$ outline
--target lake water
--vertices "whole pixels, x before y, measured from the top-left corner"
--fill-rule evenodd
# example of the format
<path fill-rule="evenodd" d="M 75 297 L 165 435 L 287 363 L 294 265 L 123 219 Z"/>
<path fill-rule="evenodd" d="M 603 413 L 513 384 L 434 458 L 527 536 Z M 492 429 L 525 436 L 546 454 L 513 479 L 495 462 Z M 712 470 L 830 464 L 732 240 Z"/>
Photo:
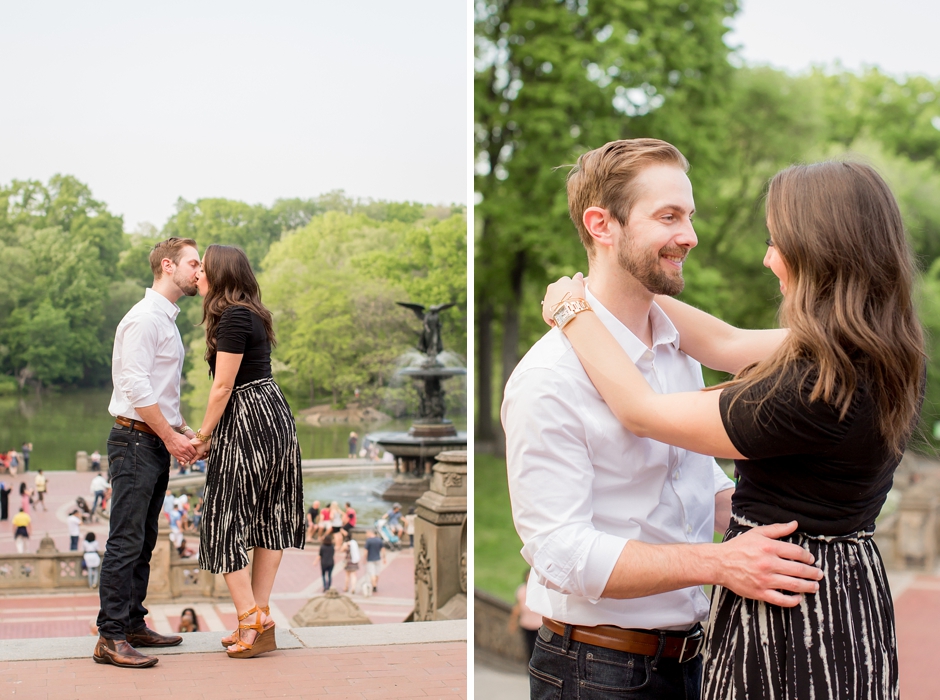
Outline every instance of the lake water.
<path fill-rule="evenodd" d="M 110 390 L 83 390 L 57 393 L 30 394 L 19 396 L 0 396 L 0 451 L 19 450 L 24 441 L 34 443 L 30 469 L 60 470 L 74 469 L 76 452 L 82 450 L 90 453 L 97 449 L 105 455 L 107 437 L 114 420 L 107 412 L 111 394 Z M 347 456 L 349 431 L 354 430 L 360 435 L 360 445 L 364 434 L 377 430 L 385 431 L 406 430 L 410 427 L 411 419 L 365 425 L 343 424 L 317 427 L 298 421 L 298 437 L 303 458 L 310 459 L 343 458 Z M 192 423 L 201 419 L 205 407 L 194 410 L 185 408 L 184 416 Z M 458 428 L 463 429 L 466 423 L 465 418 L 454 418 Z M 291 405 L 292 410 L 296 412 L 305 406 Z"/>

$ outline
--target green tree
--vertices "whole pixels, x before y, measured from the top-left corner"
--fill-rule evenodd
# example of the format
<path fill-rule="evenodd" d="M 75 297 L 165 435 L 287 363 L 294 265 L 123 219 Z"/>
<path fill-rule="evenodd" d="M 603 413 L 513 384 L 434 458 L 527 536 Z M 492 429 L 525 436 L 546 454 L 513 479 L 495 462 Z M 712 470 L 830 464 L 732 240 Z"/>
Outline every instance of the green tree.
<path fill-rule="evenodd" d="M 652 135 L 674 141 L 689 157 L 703 163 L 715 157 L 714 138 L 721 128 L 721 100 L 731 69 L 726 59 L 729 51 L 723 41 L 726 19 L 736 11 L 736 3 L 723 0 L 648 0 L 564 1 L 548 3 L 512 0 L 489 2 L 476 2 L 475 138 L 477 151 L 475 187 L 479 197 L 475 276 L 477 355 L 478 437 L 486 441 L 495 435 L 492 421 L 496 334 L 501 333 L 503 382 L 518 360 L 524 323 L 523 310 L 537 301 L 531 296 L 561 264 L 585 266 L 577 238 L 566 218 L 564 175 L 553 168 L 573 161 L 581 153 L 613 139 Z"/>

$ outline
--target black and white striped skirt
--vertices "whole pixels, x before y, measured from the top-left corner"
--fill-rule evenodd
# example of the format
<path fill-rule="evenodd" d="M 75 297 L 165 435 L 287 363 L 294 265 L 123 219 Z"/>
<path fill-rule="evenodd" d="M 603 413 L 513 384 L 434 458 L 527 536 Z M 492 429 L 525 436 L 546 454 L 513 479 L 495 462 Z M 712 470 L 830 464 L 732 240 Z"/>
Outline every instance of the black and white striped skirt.
<path fill-rule="evenodd" d="M 703 699 L 772 698 L 776 700 L 883 699 L 899 697 L 897 650 L 892 598 L 881 557 L 869 531 L 836 537 L 813 536 L 798 532 L 781 539 L 797 544 L 812 553 L 824 574 L 818 593 L 804 596 L 797 607 L 785 608 L 746 598 L 718 586 L 713 589 L 704 663 Z M 735 516 L 724 540 L 736 537 L 755 525 Z"/>
<path fill-rule="evenodd" d="M 207 466 L 204 511 L 201 525 L 199 558 L 200 567 L 213 573 L 228 573 L 245 568 L 249 563 L 248 550 L 258 547 L 274 550 L 304 547 L 304 522 L 301 460 L 294 419 L 285 398 L 272 378 L 253 381 L 235 388 L 213 435 Z"/>

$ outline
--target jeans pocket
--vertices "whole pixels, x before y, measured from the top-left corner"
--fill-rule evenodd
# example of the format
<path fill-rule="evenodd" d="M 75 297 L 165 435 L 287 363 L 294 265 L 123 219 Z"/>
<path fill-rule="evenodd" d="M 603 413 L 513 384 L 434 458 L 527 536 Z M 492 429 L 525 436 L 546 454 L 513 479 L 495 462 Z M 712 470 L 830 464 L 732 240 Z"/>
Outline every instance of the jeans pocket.
<path fill-rule="evenodd" d="M 602 648 L 595 647 L 584 655 L 584 681 L 581 685 L 581 698 L 599 698 L 616 697 L 641 690 L 649 684 L 651 677 L 651 657 L 606 650 Z"/>
<path fill-rule="evenodd" d="M 530 677 L 530 700 L 561 700 L 563 689 L 563 681 L 534 667 L 530 663 L 528 668 Z"/>
<path fill-rule="evenodd" d="M 107 441 L 108 463 L 108 476 L 111 481 L 122 472 L 131 446 L 128 441 L 110 439 Z"/>

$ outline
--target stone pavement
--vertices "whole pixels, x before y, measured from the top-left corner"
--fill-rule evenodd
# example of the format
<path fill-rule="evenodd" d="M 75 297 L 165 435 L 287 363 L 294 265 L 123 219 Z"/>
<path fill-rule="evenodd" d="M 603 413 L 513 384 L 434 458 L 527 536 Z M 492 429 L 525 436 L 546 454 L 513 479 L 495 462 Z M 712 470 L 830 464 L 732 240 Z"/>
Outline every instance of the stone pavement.
<path fill-rule="evenodd" d="M 54 592 L 38 595 L 0 595 L 0 639 L 71 637 L 89 635 L 89 625 L 97 616 L 98 598 L 96 590 L 85 593 Z M 281 628 L 289 627 L 291 618 L 310 598 L 322 593 L 322 580 L 317 546 L 308 544 L 305 550 L 286 550 L 271 599 L 272 616 Z M 402 622 L 414 607 L 412 549 L 388 553 L 388 566 L 381 570 L 378 592 L 370 597 L 361 596 L 360 583 L 352 597 L 374 624 Z M 60 551 L 67 551 L 69 546 L 66 518 L 79 494 L 89 500 L 88 488 L 94 473 L 44 472 L 48 479 L 47 512 L 33 508 L 33 532 L 28 551 L 36 551 L 43 536 L 48 533 Z M 237 620 L 233 605 L 229 602 L 205 602 L 193 605 L 153 603 L 146 605 L 151 612 L 147 623 L 164 634 L 176 630 L 183 607 L 192 607 L 196 610 L 201 631 L 220 632 L 235 628 Z M 11 525 L 0 522 L 0 553 L 15 553 Z M 107 540 L 108 522 L 82 526 L 82 533 L 93 530 L 102 544 Z M 35 472 L 13 478 L 3 474 L 0 480 L 12 481 L 16 492 L 22 480 L 32 489 Z M 342 590 L 345 578 L 342 559 L 338 559 L 332 584 Z M 11 511 L 19 509 L 19 496 L 10 495 Z M 359 581 L 363 581 L 365 566 L 361 564 Z"/>
<path fill-rule="evenodd" d="M 940 569 L 932 573 L 892 572 L 889 576 L 894 601 L 899 653 L 899 668 L 901 684 L 901 697 L 907 700 L 936 700 L 940 695 L 940 691 L 933 664 L 938 647 L 935 635 L 940 625 Z M 528 678 L 524 666 L 512 667 L 498 661 L 478 658 L 474 670 L 474 697 L 489 700 L 523 700 L 528 697 Z"/>
<path fill-rule="evenodd" d="M 226 700 L 243 697 L 382 699 L 411 698 L 467 699 L 467 650 L 465 621 L 278 630 L 278 650 L 251 660 L 230 660 L 218 646 L 219 633 L 196 633 L 187 635 L 183 645 L 160 652 L 160 663 L 149 669 L 134 670 L 95 664 L 90 658 L 94 640 L 87 638 L 0 643 L 0 697 L 27 700 L 70 700 L 182 696 L 190 700 Z"/>

